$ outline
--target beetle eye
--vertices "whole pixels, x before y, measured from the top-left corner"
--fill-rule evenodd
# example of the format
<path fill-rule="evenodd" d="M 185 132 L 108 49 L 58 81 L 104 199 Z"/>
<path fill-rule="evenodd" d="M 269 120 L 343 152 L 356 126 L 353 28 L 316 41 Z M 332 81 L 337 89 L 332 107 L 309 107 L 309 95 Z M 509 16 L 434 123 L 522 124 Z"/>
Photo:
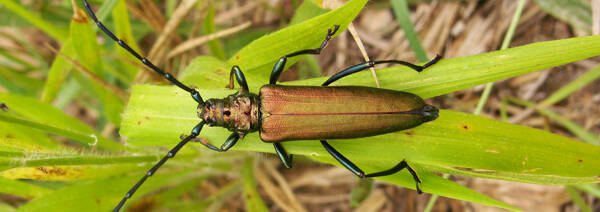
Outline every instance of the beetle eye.
<path fill-rule="evenodd" d="M 229 111 L 225 111 L 222 113 L 226 116 L 232 115 L 231 114 L 231 112 Z"/>

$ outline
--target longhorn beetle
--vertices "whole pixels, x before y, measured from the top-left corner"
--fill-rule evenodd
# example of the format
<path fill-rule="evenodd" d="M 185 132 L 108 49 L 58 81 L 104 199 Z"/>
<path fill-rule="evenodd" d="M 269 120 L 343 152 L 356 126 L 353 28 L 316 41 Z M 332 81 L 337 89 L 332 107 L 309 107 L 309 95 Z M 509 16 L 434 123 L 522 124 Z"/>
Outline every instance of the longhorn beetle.
<path fill-rule="evenodd" d="M 191 131 L 190 135 L 185 137 L 145 174 L 126 194 L 113 211 L 119 211 L 124 204 L 148 178 L 154 174 L 168 159 L 174 157 L 183 146 L 199 135 L 204 125 L 224 127 L 232 132 L 220 148 L 206 142 L 200 142 L 209 149 L 220 152 L 226 151 L 236 144 L 239 139 L 248 133 L 259 131 L 261 141 L 273 143 L 274 149 L 284 166 L 291 168 L 293 155 L 288 155 L 280 142 L 295 140 L 319 140 L 325 149 L 341 164 L 359 177 L 374 177 L 390 175 L 406 168 L 414 178 L 417 192 L 422 193 L 419 187 L 421 181 L 414 170 L 403 160 L 390 169 L 370 174 L 366 174 L 352 162 L 331 146 L 325 139 L 340 139 L 366 137 L 413 128 L 425 122 L 435 120 L 438 116 L 438 109 L 425 103 L 419 96 L 406 92 L 358 86 L 342 86 L 326 87 L 330 84 L 344 77 L 379 64 L 390 63 L 404 65 L 419 72 L 436 63 L 442 57 L 438 56 L 421 67 L 404 61 L 393 60 L 370 61 L 349 67 L 332 76 L 320 86 L 283 86 L 276 83 L 285 66 L 287 58 L 307 54 L 318 54 L 326 47 L 328 42 L 339 28 L 339 24 L 330 29 L 319 48 L 302 50 L 281 57 L 274 66 L 269 83 L 261 87 L 258 94 L 250 93 L 242 70 L 237 66 L 232 66 L 228 88 L 234 89 L 234 76 L 241 90 L 222 99 L 209 99 L 205 101 L 196 90 L 183 84 L 173 76 L 157 67 L 118 38 L 98 20 L 87 1 L 83 0 L 85 8 L 98 27 L 112 39 L 147 66 L 176 86 L 190 93 L 192 97 L 198 104 L 198 115 L 201 120 Z"/>

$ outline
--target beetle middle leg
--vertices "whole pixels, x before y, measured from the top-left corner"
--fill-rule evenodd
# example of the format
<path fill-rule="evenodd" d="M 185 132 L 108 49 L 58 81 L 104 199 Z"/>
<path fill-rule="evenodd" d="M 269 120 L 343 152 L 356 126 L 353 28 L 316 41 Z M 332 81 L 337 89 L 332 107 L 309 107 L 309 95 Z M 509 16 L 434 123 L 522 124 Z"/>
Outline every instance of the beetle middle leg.
<path fill-rule="evenodd" d="M 292 161 L 293 155 L 288 155 L 283 147 L 280 143 L 277 142 L 273 144 L 278 157 L 279 157 L 283 164 L 286 168 L 291 168 L 292 166 Z"/>
<path fill-rule="evenodd" d="M 337 31 L 338 30 L 340 26 L 339 25 L 335 25 L 333 29 L 328 29 L 328 31 L 327 35 L 325 39 L 320 46 L 320 47 L 313 49 L 307 49 L 298 51 L 281 57 L 275 65 L 271 74 L 269 84 L 276 84 L 277 80 L 278 80 L 280 75 L 284 70 L 285 65 L 288 57 L 291 57 L 306 54 L 320 54 L 321 51 L 327 46 L 328 42 Z"/>
<path fill-rule="evenodd" d="M 319 140 L 324 147 L 335 159 L 352 172 L 356 175 L 361 178 L 368 177 L 377 177 L 391 175 L 396 173 L 400 171 L 405 168 L 409 171 L 416 183 L 416 189 L 419 194 L 423 193 L 422 192 L 419 187 L 421 181 L 417 174 L 404 160 L 399 163 L 395 166 L 387 170 L 382 171 L 369 174 L 366 174 L 352 162 L 344 156 L 329 144 L 328 144 L 326 140 Z"/>

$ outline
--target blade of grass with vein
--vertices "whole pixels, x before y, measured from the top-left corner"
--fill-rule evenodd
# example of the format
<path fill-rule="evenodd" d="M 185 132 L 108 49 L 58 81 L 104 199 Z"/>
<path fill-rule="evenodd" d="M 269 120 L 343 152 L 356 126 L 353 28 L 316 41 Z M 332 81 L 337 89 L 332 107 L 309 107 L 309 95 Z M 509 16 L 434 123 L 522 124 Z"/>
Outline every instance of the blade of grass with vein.
<path fill-rule="evenodd" d="M 539 107 L 546 107 L 554 104 L 560 101 L 568 96 L 572 93 L 576 91 L 590 83 L 600 78 L 600 66 L 597 67 L 576 78 L 576 79 L 564 86 L 550 96 L 545 99 L 539 103 Z"/>
<path fill-rule="evenodd" d="M 71 138 L 83 143 L 85 147 L 97 144 L 99 148 L 114 149 L 123 149 L 123 146 L 114 141 L 102 137 L 86 124 L 65 114 L 61 111 L 46 103 L 40 102 L 34 99 L 16 95 L 0 92 L 0 102 L 6 104 L 9 111 L 16 113 L 18 117 L 14 116 L 10 116 L 4 112 L 0 112 L 2 119 L 14 123 L 18 123 L 42 130 L 48 130 L 47 132 Z"/>
<path fill-rule="evenodd" d="M 535 0 L 538 6 L 553 16 L 559 19 L 568 23 L 575 28 L 582 30 L 588 33 L 591 33 L 592 25 L 592 12 L 589 3 L 581 0 Z"/>
<path fill-rule="evenodd" d="M 63 57 L 56 56 L 51 66 L 47 77 L 45 83 L 44 88 L 42 92 L 41 101 L 47 103 L 51 102 L 55 99 L 58 94 L 59 89 L 60 89 L 68 75 L 72 67 L 70 63 Z M 73 47 L 72 39 L 68 38 L 63 44 L 60 50 L 60 53 L 69 57 L 73 58 L 75 55 L 75 51 Z"/>
<path fill-rule="evenodd" d="M 203 31 L 205 35 L 211 34 L 216 32 L 216 26 L 214 22 L 215 10 L 214 5 L 210 3 L 208 11 L 205 18 L 202 23 Z M 208 42 L 208 43 L 211 54 L 213 56 L 221 60 L 225 60 L 226 58 L 225 52 L 222 45 L 218 39 L 214 39 Z"/>
<path fill-rule="evenodd" d="M 246 46 L 229 59 L 227 63 L 228 67 L 238 65 L 244 72 L 246 76 L 253 74 L 267 80 L 273 66 L 279 58 L 287 54 L 300 50 L 312 48 L 317 48 L 324 39 L 328 29 L 332 28 L 336 25 L 341 25 L 336 35 L 344 31 L 347 25 L 354 19 L 366 2 L 366 0 L 353 0 L 348 2 L 341 7 L 329 12 L 306 21 L 296 24 L 290 26 L 256 40 Z M 290 58 L 286 64 L 286 68 L 298 61 L 298 58 Z"/>
<path fill-rule="evenodd" d="M 71 38 L 75 47 L 76 45 L 75 52 L 79 60 L 84 67 L 94 73 L 96 76 L 103 77 L 104 73 L 103 64 L 99 52 L 100 48 L 97 44 L 95 30 L 91 27 L 93 26 L 83 10 L 77 8 L 76 13 L 71 24 Z M 91 90 L 93 90 L 99 98 L 101 102 L 106 115 L 111 122 L 117 126 L 120 125 L 121 118 L 120 114 L 123 110 L 124 106 L 124 102 L 112 92 L 108 90 L 98 82 L 90 79 L 80 77 L 81 83 L 84 87 L 91 84 Z"/>
<path fill-rule="evenodd" d="M 259 193 L 257 189 L 258 188 L 256 182 L 254 175 L 254 163 L 252 157 L 248 157 L 244 160 L 244 164 L 242 168 L 243 188 L 243 197 L 245 201 L 246 205 L 246 210 L 249 211 L 264 212 L 269 211 L 268 207 L 266 206 Z"/>
<path fill-rule="evenodd" d="M 20 17 L 26 20 L 36 27 L 36 28 L 41 30 L 52 37 L 54 39 L 62 43 L 64 43 L 68 37 L 68 32 L 63 30 L 65 29 L 59 28 L 43 19 L 39 14 L 33 13 L 25 8 L 19 3 L 15 2 L 15 0 L 0 0 L 0 4 L 1 4 Z"/>
<path fill-rule="evenodd" d="M 46 188 L 42 187 L 36 185 L 21 181 L 8 179 L 6 178 L 0 177 L 0 193 L 10 194 L 29 199 L 37 198 L 51 192 L 51 190 Z"/>
<path fill-rule="evenodd" d="M 426 62 L 429 60 L 427 54 L 424 49 L 415 31 L 414 32 L 414 27 L 410 18 L 410 14 L 408 8 L 408 4 L 406 0 L 391 0 L 391 6 L 393 10 L 395 16 L 399 23 L 402 28 L 406 38 L 409 42 L 410 47 L 412 48 L 415 54 L 417 59 L 421 62 Z"/>
<path fill-rule="evenodd" d="M 392 166 L 402 159 L 421 165 L 461 167 L 490 170 L 490 174 L 481 173 L 489 178 L 504 179 L 503 173 L 526 176 L 532 175 L 543 176 L 539 183 L 548 183 L 554 175 L 564 181 L 564 177 L 572 177 L 571 182 L 578 183 L 580 178 L 586 179 L 599 173 L 600 162 L 595 156 L 600 150 L 596 147 L 542 131 L 464 114 L 442 110 L 439 119 L 408 131 L 388 134 L 374 137 L 335 142 L 335 147 L 358 164 L 378 164 L 382 167 Z M 409 71 L 399 72 L 397 67 L 386 69 L 388 76 L 382 82 L 389 88 L 401 90 L 411 90 L 420 96 L 437 96 L 458 89 L 534 71 L 600 54 L 600 49 L 593 47 L 593 43 L 600 42 L 599 37 L 578 38 L 539 43 L 511 49 L 467 57 L 443 60 L 426 71 L 418 74 Z M 121 134 L 128 136 L 130 143 L 143 144 L 173 144 L 178 141 L 179 134 L 189 131 L 199 120 L 196 116 L 196 104 L 187 94 L 174 87 L 140 85 L 135 87 L 124 120 Z M 324 157 L 332 160 L 316 141 L 296 141 L 283 143 L 290 153 Z M 272 152 L 272 145 L 261 143 L 256 134 L 249 134 L 233 148 L 241 150 Z M 216 145 L 220 145 L 229 134 L 224 129 L 208 127 L 200 134 Z M 204 98 L 224 97 L 234 91 L 223 89 L 218 90 L 199 90 Z M 361 79 L 352 78 L 348 80 L 342 79 L 345 83 L 360 82 Z M 167 103 L 180 102 L 167 109 L 163 105 Z M 408 186 L 414 183 L 408 177 L 405 182 Z M 476 196 L 468 201 L 482 202 Z M 582 46 L 576 51 L 569 51 L 574 46 Z M 452 84 L 441 89 L 436 87 L 445 84 Z M 303 80 L 302 84 L 317 80 Z M 562 169 L 562 167 L 576 167 L 569 170 Z M 366 172 L 376 169 L 365 167 Z M 364 144 L 369 144 L 369 148 L 364 148 Z"/>
<path fill-rule="evenodd" d="M 446 59 L 440 61 L 423 72 L 417 73 L 413 70 L 402 66 L 396 66 L 377 70 L 380 79 L 382 88 L 398 90 L 415 93 L 424 98 L 428 98 L 476 86 L 484 83 L 496 81 L 580 60 L 600 55 L 600 36 L 588 36 L 536 43 L 472 56 Z M 371 86 L 370 73 L 360 72 L 341 79 L 333 84 L 338 85 L 350 85 Z M 282 84 L 305 85 L 319 85 L 329 77 L 321 77 L 312 79 L 289 82 Z"/>
<path fill-rule="evenodd" d="M 584 141 L 591 144 L 600 145 L 600 138 L 594 134 L 586 131 L 581 127 L 577 124 L 571 121 L 548 109 L 536 108 L 534 103 L 527 101 L 514 98 L 508 98 L 508 100 L 514 103 L 524 106 L 536 109 L 537 112 L 555 121 L 563 126 L 575 135 L 580 138 Z"/>
<path fill-rule="evenodd" d="M 568 186 L 567 185 L 566 190 L 567 192 L 575 204 L 579 207 L 582 212 L 592 212 L 591 208 L 587 205 L 585 201 L 577 191 L 577 190 L 572 187 Z"/>
<path fill-rule="evenodd" d="M 26 96 L 37 97 L 39 93 L 40 89 L 43 85 L 43 83 L 41 80 L 29 77 L 26 73 L 19 71 L 13 70 L 0 66 L 0 85 L 4 86 L 9 92 Z"/>
<path fill-rule="evenodd" d="M 56 211 L 66 212 L 73 211 L 111 211 L 132 185 L 139 180 L 140 176 L 136 174 L 130 176 L 118 178 L 112 178 L 90 182 L 76 184 L 63 188 L 37 199 L 32 200 L 18 209 L 17 211 L 47 211 L 51 212 Z M 152 177 L 152 183 L 146 184 L 140 188 L 128 203 L 133 203 L 137 200 L 144 197 L 146 193 L 150 192 L 169 184 L 172 183 L 174 178 L 178 178 L 190 175 L 194 171 L 187 170 L 178 172 L 168 173 L 163 172 L 157 174 Z M 131 204 L 126 204 L 126 207 Z"/>
<path fill-rule="evenodd" d="M 600 186 L 595 184 L 587 184 L 583 185 L 575 185 L 573 186 L 579 189 L 595 196 L 598 198 L 600 198 Z"/>
<path fill-rule="evenodd" d="M 129 16 L 126 5 L 124 0 L 118 0 L 112 11 L 112 15 L 114 19 L 115 31 L 117 37 L 124 41 L 133 49 L 138 52 L 140 52 L 137 43 L 134 38 L 132 32 Z M 127 80 L 123 81 L 126 83 L 129 83 L 133 81 L 139 69 L 138 67 L 126 61 L 118 60 L 119 65 L 118 67 L 118 71 L 123 73 L 124 76 L 127 76 Z M 119 46 L 117 42 L 112 42 L 112 40 L 107 40 L 114 45 L 117 50 L 119 56 L 123 58 L 127 58 L 131 61 L 137 62 L 137 59 L 128 52 Z"/>

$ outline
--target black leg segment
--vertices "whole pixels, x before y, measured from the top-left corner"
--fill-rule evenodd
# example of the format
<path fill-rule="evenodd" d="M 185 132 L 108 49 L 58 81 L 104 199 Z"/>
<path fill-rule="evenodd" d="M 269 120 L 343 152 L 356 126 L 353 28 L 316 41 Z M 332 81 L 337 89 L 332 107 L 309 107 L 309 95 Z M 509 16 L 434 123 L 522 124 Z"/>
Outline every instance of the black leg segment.
<path fill-rule="evenodd" d="M 417 174 L 404 160 L 395 166 L 390 169 L 379 172 L 364 175 L 364 172 L 353 163 L 340 153 L 324 140 L 319 140 L 324 147 L 335 159 L 352 172 L 356 175 L 361 178 L 368 177 L 377 177 L 391 175 L 396 173 L 400 171 L 406 167 L 413 177 L 416 183 L 416 189 L 419 194 L 423 193 L 422 192 L 419 187 L 419 183 L 421 183 L 421 181 Z"/>
<path fill-rule="evenodd" d="M 279 157 L 281 161 L 286 168 L 291 168 L 292 166 L 292 161 L 293 155 L 290 154 L 289 157 L 285 150 L 280 143 L 273 143 L 274 147 L 278 157 Z"/>
<path fill-rule="evenodd" d="M 302 50 L 281 57 L 275 65 L 271 74 L 269 84 L 276 84 L 276 83 L 284 69 L 288 57 L 291 57 L 304 54 L 320 54 L 321 51 L 327 46 L 328 42 L 337 31 L 339 29 L 339 25 L 335 25 L 333 29 L 328 29 L 328 31 L 327 35 L 325 39 L 322 43 L 319 48 Z"/>
<path fill-rule="evenodd" d="M 228 85 L 227 88 L 232 89 L 234 88 L 234 76 L 239 85 L 242 89 L 243 91 L 247 92 L 249 91 L 246 79 L 243 73 L 240 68 L 236 65 L 234 65 L 231 70 L 230 73 L 230 80 Z"/>
<path fill-rule="evenodd" d="M 404 61 L 396 60 L 369 61 L 364 63 L 358 64 L 347 68 L 339 72 L 332 76 L 326 81 L 321 86 L 326 86 L 344 77 L 375 66 L 375 65 L 380 64 L 390 63 L 408 66 L 409 68 L 413 69 L 418 72 L 422 71 L 426 68 L 434 64 L 440 60 L 441 56 L 437 55 L 434 59 L 422 66 L 420 66 L 410 63 Z"/>

